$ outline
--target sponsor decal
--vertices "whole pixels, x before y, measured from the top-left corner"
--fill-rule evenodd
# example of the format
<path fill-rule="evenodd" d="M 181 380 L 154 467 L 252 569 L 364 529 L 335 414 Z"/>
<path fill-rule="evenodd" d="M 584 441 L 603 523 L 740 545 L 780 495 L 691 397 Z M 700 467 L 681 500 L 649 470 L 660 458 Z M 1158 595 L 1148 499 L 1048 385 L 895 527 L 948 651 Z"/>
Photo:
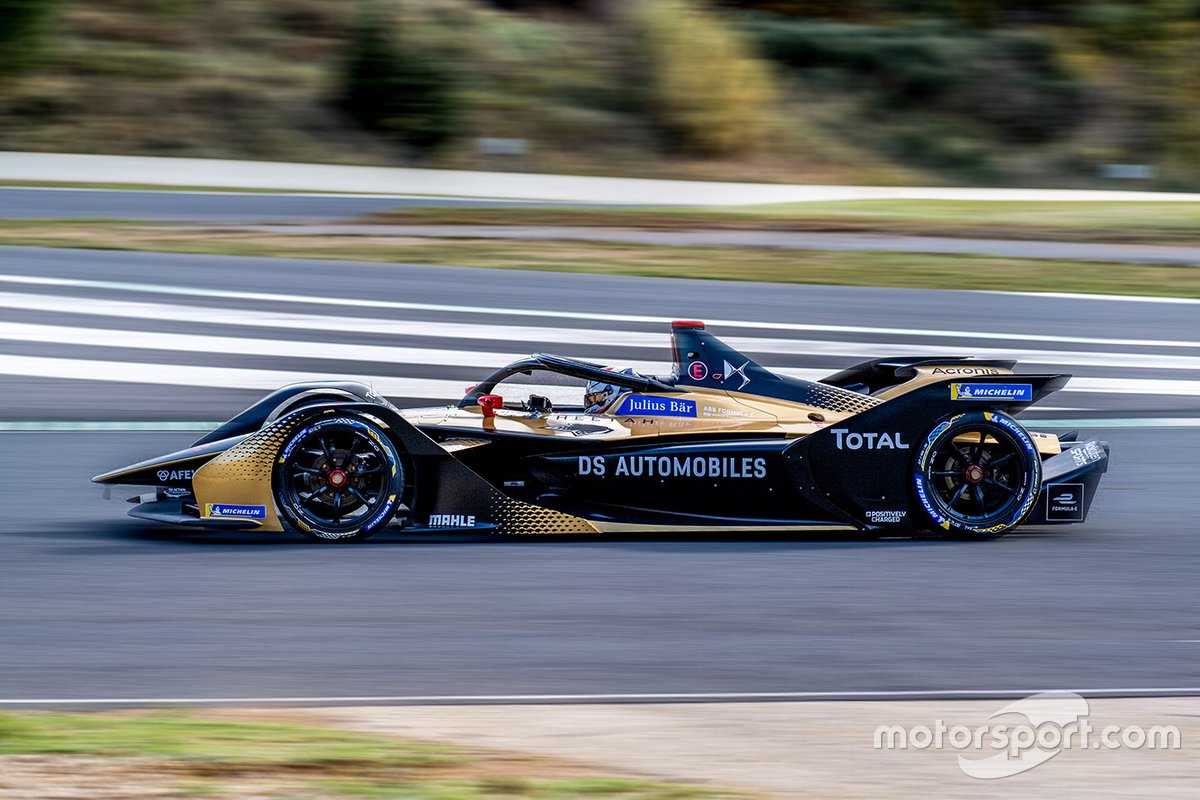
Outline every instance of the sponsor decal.
<path fill-rule="evenodd" d="M 707 366 L 704 362 L 696 361 L 690 364 L 688 368 L 688 374 L 693 380 L 702 381 L 708 377 L 709 371 Z"/>
<path fill-rule="evenodd" d="M 1046 487 L 1046 521 L 1082 521 L 1085 485 L 1081 483 L 1064 483 L 1060 484 L 1051 484 Z"/>
<path fill-rule="evenodd" d="M 1027 402 L 1033 399 L 1032 384 L 950 383 L 951 400 L 1010 401 Z"/>
<path fill-rule="evenodd" d="M 613 429 L 607 426 L 576 423 L 564 424 L 566 425 L 546 424 L 547 430 L 570 434 L 575 437 L 596 434 L 605 434 L 613 432 Z"/>
<path fill-rule="evenodd" d="M 903 442 L 900 433 L 850 432 L 845 429 L 833 428 L 830 432 L 834 435 L 837 449 L 861 450 L 884 450 L 891 449 L 906 450 L 910 448 L 909 444 Z"/>
<path fill-rule="evenodd" d="M 441 514 L 443 515 L 430 515 L 428 525 L 430 527 L 476 527 L 476 517 L 473 515 Z"/>
<path fill-rule="evenodd" d="M 175 470 L 161 469 L 157 471 L 157 477 L 160 482 L 176 481 L 181 480 L 191 480 L 194 474 L 194 470 Z"/>
<path fill-rule="evenodd" d="M 1103 459 L 1105 455 L 1102 447 L 1095 441 L 1090 441 L 1083 445 L 1073 448 L 1069 451 L 1077 466 L 1082 467 L 1087 466 Z"/>
<path fill-rule="evenodd" d="M 741 378 L 741 382 L 737 389 L 738 392 L 751 382 L 744 371 L 750 363 L 748 360 L 742 365 L 736 368 L 729 362 L 724 360 L 724 365 L 723 380 L 729 380 L 736 376 Z"/>
<path fill-rule="evenodd" d="M 238 505 L 211 503 L 206 505 L 206 517 L 263 519 L 266 517 L 266 508 L 262 506 Z"/>
<path fill-rule="evenodd" d="M 753 415 L 748 412 L 740 410 L 709 405 L 705 405 L 700 408 L 701 416 L 708 418 L 720 418 L 743 419 L 753 418 Z"/>
<path fill-rule="evenodd" d="M 875 511 L 866 511 L 866 516 L 869 522 L 882 524 L 903 522 L 907 516 L 907 511 L 903 510 L 877 510 Z"/>
<path fill-rule="evenodd" d="M 180 487 L 178 488 L 166 488 L 161 490 L 163 497 L 175 499 L 184 498 L 190 496 L 191 492 L 189 489 Z"/>
<path fill-rule="evenodd" d="M 577 469 L 579 476 L 608 477 L 707 478 L 761 479 L 767 476 L 767 459 L 762 457 L 712 456 L 670 456 L 637 455 L 633 456 L 579 456 Z"/>
<path fill-rule="evenodd" d="M 619 416 L 655 416 L 696 417 L 696 401 L 680 399 L 656 397 L 632 394 L 626 397 L 615 413 Z"/>
<path fill-rule="evenodd" d="M 932 370 L 932 374 L 939 375 L 992 375 L 1001 374 L 1000 370 L 996 368 L 982 367 L 951 367 L 945 368 L 937 367 Z"/>

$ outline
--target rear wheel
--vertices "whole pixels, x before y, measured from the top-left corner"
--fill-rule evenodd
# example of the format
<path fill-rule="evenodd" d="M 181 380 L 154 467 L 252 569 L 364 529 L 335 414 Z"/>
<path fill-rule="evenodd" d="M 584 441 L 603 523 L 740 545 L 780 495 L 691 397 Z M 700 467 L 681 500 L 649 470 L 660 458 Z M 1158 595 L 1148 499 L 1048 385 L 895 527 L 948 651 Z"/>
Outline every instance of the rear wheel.
<path fill-rule="evenodd" d="M 277 505 L 289 524 L 311 540 L 323 542 L 359 541 L 370 537 L 388 524 L 401 500 L 405 477 L 402 459 L 396 446 L 378 425 L 355 416 L 330 415 L 316 418 L 299 428 L 284 445 L 276 462 L 275 485 Z"/>
<path fill-rule="evenodd" d="M 918 452 L 914 473 L 917 504 L 935 527 L 951 534 L 975 537 L 994 537 L 1004 534 L 1021 523 L 1031 511 L 1041 486 L 1041 460 L 1034 441 L 1017 421 L 999 412 L 972 412 L 961 414 L 939 423 L 929 434 Z"/>

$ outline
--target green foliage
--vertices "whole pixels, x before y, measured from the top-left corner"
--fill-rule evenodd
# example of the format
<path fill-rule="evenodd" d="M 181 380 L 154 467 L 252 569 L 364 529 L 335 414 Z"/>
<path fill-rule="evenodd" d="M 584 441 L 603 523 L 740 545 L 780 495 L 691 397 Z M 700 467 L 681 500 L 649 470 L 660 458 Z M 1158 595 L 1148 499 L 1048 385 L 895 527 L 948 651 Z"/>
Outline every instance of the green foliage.
<path fill-rule="evenodd" d="M 419 151 L 431 150 L 447 142 L 455 134 L 459 113 L 455 90 L 455 76 L 444 54 L 435 52 L 416 35 L 398 37 L 387 19 L 374 13 L 364 15 L 354 27 L 348 41 L 348 52 L 341 80 L 342 106 L 362 127 L 382 133 Z"/>
<path fill-rule="evenodd" d="M 0 0 L 0 76 L 16 74 L 26 71 L 36 64 L 45 43 L 45 27 L 55 4 L 54 0 Z"/>
<path fill-rule="evenodd" d="M 758 150 L 767 138 L 778 97 L 771 72 L 740 33 L 699 3 L 688 0 L 657 0 L 639 5 L 631 12 L 631 35 L 643 59 L 646 108 L 677 151 L 718 155 Z"/>
<path fill-rule="evenodd" d="M 0 754 L 81 754 L 111 756 L 143 755 L 165 758 L 251 764 L 294 766 L 352 764 L 370 760 L 397 767 L 426 767 L 456 764 L 459 756 L 451 749 L 381 737 L 291 725 L 225 722 L 196 719 L 183 714 L 163 713 L 125 717 L 49 713 L 45 714 L 0 714 Z"/>
<path fill-rule="evenodd" d="M 897 27 L 758 17 L 750 17 L 745 25 L 765 55 L 807 76 L 841 90 L 860 91 L 868 87 L 876 92 L 881 109 L 949 113 L 990 126 L 998 137 L 1017 142 L 1046 141 L 1072 127 L 1083 93 L 1059 62 L 1052 40 L 1033 32 L 973 32 L 945 25 L 915 24 Z M 966 154 L 960 146 L 944 143 L 960 155 L 950 158 L 954 162 Z"/>
<path fill-rule="evenodd" d="M 0 756 L 15 754 L 41 757 L 53 765 L 55 756 L 134 757 L 142 759 L 138 769 L 155 761 L 168 764 L 181 780 L 172 786 L 157 786 L 152 770 L 137 772 L 138 786 L 147 796 L 234 797 L 264 796 L 258 791 L 225 787 L 216 779 L 238 779 L 250 775 L 270 778 L 281 787 L 270 791 L 270 797 L 405 798 L 412 800 L 571 800 L 588 797 L 598 800 L 742 800 L 743 795 L 676 784 L 606 778 L 545 780 L 535 777 L 490 775 L 484 758 L 452 746 L 420 743 L 395 738 L 304 726 L 199 719 L 183 713 L 159 713 L 127 715 L 25 713 L 0 715 Z M 448 781 L 439 774 L 452 767 L 463 776 Z M 109 786 L 96 793 L 110 796 Z"/>

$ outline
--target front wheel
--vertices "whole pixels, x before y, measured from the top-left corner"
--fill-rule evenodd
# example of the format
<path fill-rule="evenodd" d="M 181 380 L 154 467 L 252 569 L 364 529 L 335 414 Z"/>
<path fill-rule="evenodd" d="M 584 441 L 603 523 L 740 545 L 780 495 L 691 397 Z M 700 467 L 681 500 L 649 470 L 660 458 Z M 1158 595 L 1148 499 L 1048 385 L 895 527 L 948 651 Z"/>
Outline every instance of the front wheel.
<path fill-rule="evenodd" d="M 282 447 L 276 462 L 274 480 L 277 505 L 289 524 L 311 540 L 323 542 L 363 541 L 387 525 L 395 512 L 405 484 L 404 466 L 397 447 L 378 425 L 358 417 L 334 414 L 313 419 L 299 428 Z"/>
<path fill-rule="evenodd" d="M 1041 460 L 1036 445 L 1028 433 L 1017 421 L 1000 412 L 968 412 L 944 420 L 932 429 L 919 449 L 914 469 L 916 503 L 934 526 L 950 534 L 974 537 L 994 537 L 1006 533 L 1021 523 L 1031 511 L 1041 487 Z"/>

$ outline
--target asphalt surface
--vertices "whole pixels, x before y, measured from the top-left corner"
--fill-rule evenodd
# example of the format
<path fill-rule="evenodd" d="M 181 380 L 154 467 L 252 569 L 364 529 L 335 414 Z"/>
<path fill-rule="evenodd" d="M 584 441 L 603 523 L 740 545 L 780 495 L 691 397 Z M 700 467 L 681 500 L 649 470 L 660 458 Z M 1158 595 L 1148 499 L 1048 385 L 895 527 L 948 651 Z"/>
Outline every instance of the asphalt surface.
<path fill-rule="evenodd" d="M 229 222 L 282 222 L 299 223 L 343 219 L 407 207 L 465 207 L 522 205 L 521 201 L 425 197 L 269 193 L 112 190 L 0 187 L 0 219 L 59 219 Z"/>
<path fill-rule="evenodd" d="M 104 502 L 90 475 L 187 444 L 197 433 L 1 432 L 0 699 L 652 693 L 1163 688 L 1199 686 L 1194 480 L 1186 457 L 1200 446 L 1200 428 L 1112 430 L 1095 423 L 1112 445 L 1113 463 L 1087 524 L 976 543 L 836 537 L 632 537 L 411 541 L 393 534 L 353 547 L 313 547 L 292 536 L 181 532 L 127 519 L 123 502 Z M 546 349 L 618 364 L 667 359 L 664 317 L 700 318 L 774 368 L 831 372 L 888 347 L 933 348 L 968 354 L 987 348 L 1034 353 L 1036 371 L 1065 369 L 1080 377 L 1031 418 L 1199 417 L 1196 305 L 972 293 L 741 284 L 332 262 L 0 248 L 0 409 L 8 422 L 222 420 L 287 376 L 362 375 L 405 406 L 452 399 L 502 356 Z"/>
<path fill-rule="evenodd" d="M 1193 478 L 1172 455 L 1200 446 L 1195 434 L 1123 431 L 1110 435 L 1115 464 L 1085 526 L 1011 536 L 994 542 L 882 541 L 841 538 L 635 538 L 417 542 L 386 535 L 352 547 L 315 547 L 281 535 L 180 533 L 121 518 L 122 504 L 103 502 L 87 478 L 108 466 L 184 445 L 189 437 L 178 434 L 6 434 L 2 454 L 5 513 L 0 529 L 5 565 L 0 597 L 0 695 L 5 699 L 271 697 L 844 691 L 1086 689 L 1199 686 L 1195 520 Z"/>

